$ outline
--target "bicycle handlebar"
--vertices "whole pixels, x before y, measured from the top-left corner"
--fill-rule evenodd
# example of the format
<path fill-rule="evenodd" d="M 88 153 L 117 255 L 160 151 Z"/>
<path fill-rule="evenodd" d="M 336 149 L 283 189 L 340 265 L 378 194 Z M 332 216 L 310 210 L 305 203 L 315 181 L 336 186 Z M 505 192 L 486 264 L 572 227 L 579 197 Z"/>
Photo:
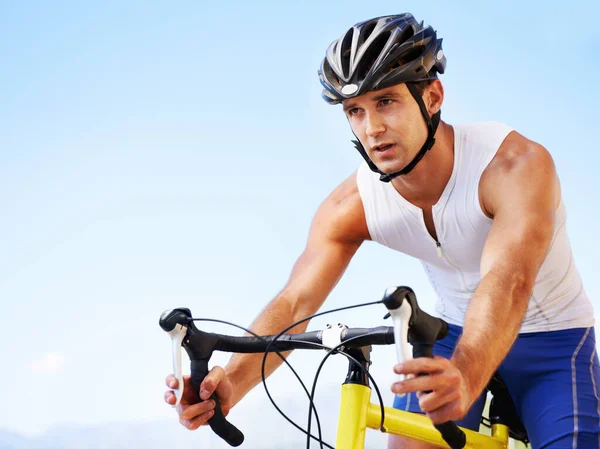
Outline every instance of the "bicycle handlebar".
<path fill-rule="evenodd" d="M 181 370 L 180 346 L 184 347 L 191 361 L 191 377 L 193 388 L 198 391 L 203 380 L 209 372 L 208 363 L 213 351 L 244 353 L 280 352 L 296 349 L 323 349 L 324 345 L 332 350 L 336 345 L 331 343 L 331 339 L 326 330 L 306 332 L 301 334 L 282 334 L 276 340 L 274 336 L 256 337 L 246 336 L 238 337 L 200 331 L 194 324 L 191 311 L 185 307 L 164 311 L 159 320 L 160 327 L 171 335 L 173 343 L 173 366 L 179 385 L 175 393 L 177 406 L 183 393 L 183 378 Z M 443 320 L 430 316 L 419 308 L 414 291 L 408 287 L 394 287 L 386 290 L 383 301 L 394 321 L 394 327 L 382 326 L 371 328 L 340 328 L 333 342 L 349 347 L 360 347 L 372 345 L 387 345 L 397 343 L 399 362 L 410 357 L 411 351 L 413 357 L 433 357 L 433 346 L 436 341 L 445 337 L 448 332 L 448 326 Z M 208 422 L 212 430 L 232 446 L 238 446 L 244 441 L 244 435 L 226 419 L 222 412 L 217 396 L 213 393 L 211 397 L 215 402 L 214 415 Z M 466 435 L 452 421 L 435 426 L 452 449 L 462 449 L 466 443 Z M 409 342 L 412 347 L 412 352 L 408 346 Z"/>

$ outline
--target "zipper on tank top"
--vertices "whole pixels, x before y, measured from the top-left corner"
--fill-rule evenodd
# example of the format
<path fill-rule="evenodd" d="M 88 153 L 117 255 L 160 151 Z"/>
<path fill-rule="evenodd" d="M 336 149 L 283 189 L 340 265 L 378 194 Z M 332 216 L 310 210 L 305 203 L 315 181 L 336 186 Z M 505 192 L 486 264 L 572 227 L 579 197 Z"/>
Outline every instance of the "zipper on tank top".
<path fill-rule="evenodd" d="M 449 258 L 447 254 L 444 254 L 443 248 L 441 243 L 439 240 L 439 236 L 438 232 L 440 232 L 441 228 L 436 222 L 435 215 L 432 207 L 432 220 L 435 231 L 436 239 L 430 234 L 431 239 L 435 242 L 436 246 L 437 254 L 438 258 L 444 258 L 446 262 L 458 272 L 463 288 L 466 286 L 466 282 L 463 271 Z M 426 227 L 424 219 L 423 218 L 423 223 Z"/>
<path fill-rule="evenodd" d="M 421 210 L 422 222 L 426 231 L 429 235 L 432 241 L 435 242 L 437 254 L 438 259 L 444 258 L 443 248 L 437 237 L 437 233 L 438 227 L 436 224 L 432 207 L 432 219 L 435 237 L 429 231 L 425 219 L 425 215 L 423 210 Z"/>
<path fill-rule="evenodd" d="M 440 242 L 436 240 L 436 244 L 437 254 L 438 258 L 443 258 L 443 250 Z"/>

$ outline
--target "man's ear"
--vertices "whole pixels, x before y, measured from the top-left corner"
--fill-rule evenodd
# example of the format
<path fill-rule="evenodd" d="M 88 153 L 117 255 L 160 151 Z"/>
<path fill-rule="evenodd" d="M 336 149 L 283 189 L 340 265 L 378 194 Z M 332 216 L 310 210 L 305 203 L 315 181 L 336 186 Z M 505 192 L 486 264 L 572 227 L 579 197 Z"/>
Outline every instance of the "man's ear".
<path fill-rule="evenodd" d="M 434 79 L 426 88 L 424 94 L 424 101 L 430 115 L 431 116 L 438 112 L 441 108 L 443 103 L 444 97 L 444 89 L 442 84 L 439 79 Z"/>

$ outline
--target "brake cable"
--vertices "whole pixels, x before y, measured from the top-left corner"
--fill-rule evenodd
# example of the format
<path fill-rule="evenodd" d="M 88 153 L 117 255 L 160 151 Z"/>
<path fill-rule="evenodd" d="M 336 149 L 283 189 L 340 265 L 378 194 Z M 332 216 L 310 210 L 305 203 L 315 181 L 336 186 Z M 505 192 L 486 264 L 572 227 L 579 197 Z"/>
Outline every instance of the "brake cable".
<path fill-rule="evenodd" d="M 291 424 L 307 436 L 307 448 L 309 448 L 311 438 L 320 444 L 321 449 L 325 446 L 330 449 L 336 449 L 322 440 L 322 431 L 319 416 L 314 403 L 314 398 L 317 381 L 323 366 L 329 357 L 333 354 L 341 354 L 353 362 L 367 375 L 373 386 L 377 394 L 381 410 L 381 419 L 380 430 L 385 433 L 384 422 L 385 416 L 383 399 L 377 384 L 372 376 L 366 368 L 357 360 L 349 354 L 337 350 L 354 339 L 360 338 L 360 336 L 354 337 L 339 344 L 332 348 L 313 342 L 301 341 L 306 344 L 328 350 L 320 364 L 314 379 L 310 394 L 304 383 L 298 374 L 279 350 L 269 351 L 275 341 L 289 330 L 298 325 L 313 318 L 336 312 L 383 303 L 383 300 L 371 302 L 337 308 L 311 315 L 295 322 L 272 337 L 264 351 L 261 366 L 261 380 L 267 395 L 272 404 L 279 413 Z M 302 387 L 309 400 L 309 413 L 307 429 L 304 429 L 285 414 L 278 406 L 268 390 L 265 376 L 266 360 L 269 352 L 274 352 L 288 367 L 292 372 Z M 205 318 L 192 318 L 192 321 L 200 321 L 211 322 L 229 325 L 244 331 L 249 334 L 259 339 L 266 340 L 265 336 L 261 336 L 246 328 L 237 324 L 222 320 Z M 310 433 L 312 416 L 313 411 L 317 422 L 318 437 Z"/>

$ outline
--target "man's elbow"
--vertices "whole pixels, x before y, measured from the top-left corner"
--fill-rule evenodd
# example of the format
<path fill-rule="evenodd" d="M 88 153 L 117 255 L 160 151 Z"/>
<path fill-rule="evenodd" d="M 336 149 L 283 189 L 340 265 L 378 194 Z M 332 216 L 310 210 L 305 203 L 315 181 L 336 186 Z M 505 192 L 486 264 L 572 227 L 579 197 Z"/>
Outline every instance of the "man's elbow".
<path fill-rule="evenodd" d="M 515 272 L 510 281 L 510 296 L 514 306 L 520 306 L 526 309 L 534 288 L 536 277 L 533 272 Z"/>

